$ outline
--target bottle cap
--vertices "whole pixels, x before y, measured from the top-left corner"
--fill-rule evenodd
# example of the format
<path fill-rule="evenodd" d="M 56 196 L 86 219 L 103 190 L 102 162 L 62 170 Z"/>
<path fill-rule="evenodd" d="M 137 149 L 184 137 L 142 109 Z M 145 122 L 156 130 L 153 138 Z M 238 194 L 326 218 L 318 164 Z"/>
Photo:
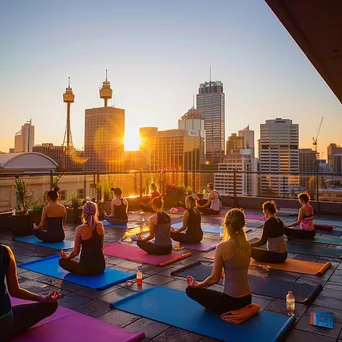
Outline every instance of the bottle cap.
<path fill-rule="evenodd" d="M 288 291 L 288 294 L 292 294 L 292 291 Z"/>

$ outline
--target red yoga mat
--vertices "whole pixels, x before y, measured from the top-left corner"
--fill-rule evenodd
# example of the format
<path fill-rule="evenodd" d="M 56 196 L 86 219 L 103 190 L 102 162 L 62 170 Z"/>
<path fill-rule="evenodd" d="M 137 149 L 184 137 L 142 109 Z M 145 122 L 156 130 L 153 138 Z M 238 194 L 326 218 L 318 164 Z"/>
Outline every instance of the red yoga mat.
<path fill-rule="evenodd" d="M 123 244 L 115 242 L 104 246 L 104 254 L 111 256 L 122 258 L 130 260 L 147 264 L 161 266 L 165 266 L 188 257 L 193 254 L 190 252 L 182 254 L 178 253 L 171 253 L 167 255 L 152 255 L 148 254 L 144 251 L 137 247 Z"/>
<path fill-rule="evenodd" d="M 314 224 L 314 228 L 318 230 L 329 230 L 329 231 L 333 230 L 333 226 L 329 225 L 326 225 Z"/>
<path fill-rule="evenodd" d="M 47 342 L 75 341 L 90 342 L 96 341 L 107 342 L 134 342 L 146 337 L 143 332 L 137 333 L 133 333 L 127 330 L 69 309 L 59 306 L 56 312 L 49 317 L 43 320 L 23 334 L 17 337 L 12 341 L 17 342 Z M 29 302 L 14 298 L 11 299 L 12 306 L 27 303 Z"/>

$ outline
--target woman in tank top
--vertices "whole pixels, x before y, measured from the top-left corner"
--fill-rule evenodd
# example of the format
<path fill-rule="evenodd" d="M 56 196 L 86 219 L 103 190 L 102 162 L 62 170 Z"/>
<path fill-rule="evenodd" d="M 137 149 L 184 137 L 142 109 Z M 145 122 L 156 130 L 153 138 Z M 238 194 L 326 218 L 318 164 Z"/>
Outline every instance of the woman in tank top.
<path fill-rule="evenodd" d="M 284 262 L 287 258 L 287 251 L 286 244 L 284 238 L 284 225 L 282 221 L 276 216 L 276 205 L 274 201 L 268 201 L 263 203 L 262 208 L 263 208 L 263 212 L 267 220 L 264 224 L 262 236 L 260 240 L 255 242 L 251 244 L 252 249 L 251 252 L 251 257 L 256 260 L 263 262 L 278 263 Z M 261 248 L 257 248 L 262 246 L 267 243 L 267 249 Z"/>
<path fill-rule="evenodd" d="M 59 192 L 59 188 L 55 188 L 47 193 L 47 205 L 43 208 L 40 225 L 36 226 L 35 222 L 33 225 L 33 234 L 40 240 L 46 242 L 59 242 L 63 241 L 65 237 L 65 233 L 63 227 L 66 221 L 66 208 L 62 205 L 58 203 Z"/>
<path fill-rule="evenodd" d="M 192 244 L 194 243 L 198 243 L 202 240 L 203 236 L 203 232 L 201 228 L 201 214 L 195 206 L 195 198 L 191 195 L 187 196 L 185 204 L 187 209 L 184 214 L 183 219 L 183 224 L 181 228 L 177 229 L 171 227 L 171 238 L 175 241 Z M 185 234 L 181 233 L 186 230 Z"/>
<path fill-rule="evenodd" d="M 207 189 L 210 193 L 209 194 L 207 203 L 206 203 L 202 205 L 197 205 L 197 208 L 202 214 L 207 215 L 214 215 L 219 213 L 220 211 L 220 197 L 217 191 L 215 191 L 213 183 L 208 183 L 207 188 Z"/>
<path fill-rule="evenodd" d="M 310 196 L 305 192 L 298 195 L 298 200 L 302 206 L 299 210 L 297 221 L 291 224 L 286 226 L 284 233 L 289 239 L 294 238 L 314 239 L 315 235 L 315 230 L 313 221 L 314 217 L 313 212 L 313 207 L 309 204 Z M 291 228 L 299 225 L 301 229 L 291 229 Z"/>
<path fill-rule="evenodd" d="M 97 207 L 95 203 L 88 201 L 83 205 L 83 224 L 76 228 L 74 248 L 72 252 L 68 255 L 61 248 L 60 253 L 59 265 L 64 269 L 72 273 L 83 275 L 93 275 L 103 273 L 105 269 L 105 261 L 103 252 L 104 230 L 103 224 L 97 220 Z M 81 250 L 80 262 L 72 259 L 79 255 Z"/>
<path fill-rule="evenodd" d="M 128 222 L 128 218 L 127 214 L 128 208 L 128 203 L 126 199 L 122 197 L 122 190 L 119 188 L 112 188 L 115 198 L 112 200 L 111 205 L 111 212 L 108 216 L 106 212 L 104 212 L 105 216 L 105 219 L 109 222 L 114 225 L 127 224 Z"/>
<path fill-rule="evenodd" d="M 149 226 L 150 232 L 148 236 L 144 238 L 139 234 L 137 236 L 137 245 L 143 250 L 149 254 L 161 255 L 170 254 L 172 250 L 171 235 L 171 220 L 170 216 L 166 213 L 162 211 L 163 203 L 162 199 L 159 197 L 153 199 L 152 203 L 152 207 L 155 212 L 155 214 L 149 218 Z M 150 242 L 153 238 L 155 242 Z"/>
<path fill-rule="evenodd" d="M 15 257 L 11 249 L 7 246 L 0 244 L 0 341 L 8 341 L 18 335 L 22 334 L 27 330 L 52 314 L 56 311 L 58 306 L 59 292 L 55 290 L 46 296 L 28 291 L 20 287 L 18 281 Z M 20 298 L 34 303 L 26 303 L 22 305 L 11 305 L 11 300 L 10 296 L 13 298 Z M 7 287 L 4 283 L 6 278 Z"/>
<path fill-rule="evenodd" d="M 210 311 L 214 312 L 220 315 L 233 310 L 237 310 L 251 304 L 251 292 L 248 280 L 248 270 L 250 261 L 251 251 L 244 228 L 245 226 L 245 218 L 242 210 L 235 208 L 228 211 L 224 219 L 224 241 L 219 244 L 216 249 L 213 270 L 211 275 L 203 281 L 199 282 L 189 275 L 187 281 L 189 285 L 186 290 L 187 295 Z M 222 269 L 224 269 L 224 286 L 223 293 L 205 288 L 209 286 L 216 284 L 220 281 L 222 274 Z"/>

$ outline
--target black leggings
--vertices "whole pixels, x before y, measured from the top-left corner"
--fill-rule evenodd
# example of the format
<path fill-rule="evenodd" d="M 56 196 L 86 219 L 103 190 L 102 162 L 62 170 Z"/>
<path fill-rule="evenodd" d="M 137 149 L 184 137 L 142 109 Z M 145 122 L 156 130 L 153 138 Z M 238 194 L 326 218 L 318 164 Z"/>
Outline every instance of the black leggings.
<path fill-rule="evenodd" d="M 202 214 L 207 215 L 214 215 L 219 214 L 220 211 L 216 211 L 212 209 L 206 207 L 204 208 L 198 208 L 198 209 Z"/>
<path fill-rule="evenodd" d="M 144 241 L 138 240 L 137 243 L 138 247 L 139 247 L 143 250 L 149 254 L 159 255 L 163 255 L 170 254 L 172 251 L 172 245 L 166 246 L 159 246 L 154 243 L 148 241 Z"/>
<path fill-rule="evenodd" d="M 100 265 L 98 269 L 90 269 L 85 267 L 75 260 L 68 260 L 61 258 L 59 260 L 59 265 L 65 270 L 72 273 L 80 275 L 90 276 L 98 274 L 103 273 L 105 269 L 105 263 L 104 265 Z"/>
<path fill-rule="evenodd" d="M 296 229 L 286 228 L 284 230 L 284 234 L 289 237 L 291 238 L 306 239 L 313 239 L 315 236 L 315 230 L 308 231 L 300 229 Z"/>
<path fill-rule="evenodd" d="M 49 230 L 35 229 L 33 229 L 33 234 L 40 240 L 44 242 L 60 242 L 64 241 L 65 236 L 64 229 L 61 233 L 61 231 L 54 232 L 53 229 Z"/>
<path fill-rule="evenodd" d="M 227 312 L 240 309 L 250 304 L 252 299 L 251 294 L 240 298 L 236 298 L 232 297 L 220 292 L 205 288 L 197 288 L 187 287 L 186 292 L 189 297 L 197 302 L 206 308 L 207 310 L 221 315 Z"/>
<path fill-rule="evenodd" d="M 171 232 L 171 236 L 172 240 L 182 242 L 182 243 L 193 244 L 201 242 L 201 241 L 203 237 L 203 233 L 198 236 L 196 236 L 189 234 L 185 233 Z"/>
<path fill-rule="evenodd" d="M 256 260 L 262 262 L 276 263 L 280 263 L 284 262 L 287 258 L 287 252 L 283 253 L 278 253 L 270 251 L 267 250 L 262 248 L 252 247 L 251 250 L 251 257 Z"/>
<path fill-rule="evenodd" d="M 12 312 L 8 315 L 0 320 L 0 342 L 8 341 L 18 335 L 22 334 L 31 327 L 35 325 L 42 320 L 53 314 L 57 310 L 58 304 L 56 303 L 31 303 L 27 304 L 17 305 L 12 307 Z"/>

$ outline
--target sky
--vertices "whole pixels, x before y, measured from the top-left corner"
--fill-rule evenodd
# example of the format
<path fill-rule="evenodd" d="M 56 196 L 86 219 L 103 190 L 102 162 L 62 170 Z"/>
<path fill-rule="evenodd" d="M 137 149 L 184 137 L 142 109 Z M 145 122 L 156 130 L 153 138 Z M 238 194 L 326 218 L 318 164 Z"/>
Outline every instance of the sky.
<path fill-rule="evenodd" d="M 81 150 L 84 145 L 84 112 L 86 108 L 100 107 L 104 103 L 99 97 L 98 90 L 105 78 L 105 68 L 115 96 L 109 104 L 126 109 L 126 127 L 125 150 L 137 149 L 139 141 L 138 127 L 155 126 L 162 130 L 176 128 L 178 119 L 192 106 L 193 97 L 198 91 L 199 84 L 209 80 L 209 69 L 212 68 L 212 80 L 223 81 L 226 102 L 225 115 L 226 138 L 232 133 L 249 125 L 255 132 L 258 140 L 260 124 L 278 117 L 291 119 L 300 126 L 300 148 L 312 147 L 312 137 L 316 136 L 321 117 L 325 116 L 318 142 L 318 150 L 322 152 L 321 157 L 326 158 L 326 146 L 332 142 L 342 145 L 341 129 L 342 125 L 341 104 L 263 0 L 164 0 L 97 0 L 50 1 L 40 0 L 0 1 L 0 114 L 2 126 L 0 138 L 0 150 L 7 152 L 14 144 L 14 135 L 27 120 L 31 118 L 35 129 L 35 144 L 51 142 L 57 145 L 63 143 L 66 121 L 66 106 L 62 99 L 70 75 L 76 102 L 71 106 L 71 128 L 74 146 Z"/>

